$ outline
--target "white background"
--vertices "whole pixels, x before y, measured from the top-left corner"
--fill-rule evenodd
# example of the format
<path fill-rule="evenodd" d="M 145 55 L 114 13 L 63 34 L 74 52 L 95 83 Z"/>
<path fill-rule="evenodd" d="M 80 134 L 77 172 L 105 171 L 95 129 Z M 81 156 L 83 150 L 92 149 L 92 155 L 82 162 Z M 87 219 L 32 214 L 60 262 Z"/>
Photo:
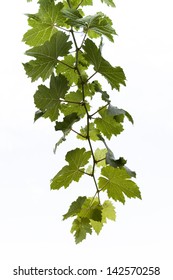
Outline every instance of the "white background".
<path fill-rule="evenodd" d="M 1 93 L 0 108 L 0 208 L 1 222 L 0 273 L 2 279 L 26 279 L 26 277 L 13 276 L 13 269 L 19 266 L 27 268 L 31 266 L 44 268 L 73 266 L 85 268 L 94 267 L 105 271 L 95 278 L 99 279 L 115 279 L 115 276 L 106 276 L 106 267 L 111 266 L 160 266 L 162 271 L 161 277 L 148 277 L 144 279 L 172 279 L 171 267 L 173 259 L 172 222 L 173 206 L 172 202 L 173 192 L 173 172 L 172 167 L 173 147 L 173 92 L 172 88 L 173 46 L 172 32 L 173 20 L 172 13 L 173 5 L 171 0 L 147 0 L 143 1 L 135 0 L 117 0 L 117 9 L 108 9 L 97 0 L 97 11 L 101 10 L 110 15 L 113 20 L 115 28 L 118 34 L 113 45 L 106 42 L 104 48 L 105 57 L 114 65 L 120 65 L 125 71 L 127 78 L 127 87 L 122 87 L 120 93 L 113 91 L 113 105 L 124 108 L 131 113 L 135 121 L 135 125 L 126 124 L 126 129 L 120 137 L 111 140 L 111 147 L 117 155 L 127 158 L 129 167 L 137 172 L 137 183 L 141 189 L 143 200 L 128 200 L 124 206 L 117 202 L 117 223 L 109 222 L 98 237 L 94 234 L 79 245 L 75 245 L 73 237 L 69 232 L 71 221 L 62 222 L 62 216 L 67 210 L 71 202 L 80 194 L 84 194 L 88 184 L 85 180 L 81 181 L 82 186 L 74 185 L 68 190 L 50 191 L 49 184 L 50 180 L 63 165 L 66 151 L 73 143 L 69 140 L 60 147 L 56 155 L 52 153 L 55 142 L 59 139 L 59 134 L 55 133 L 53 126 L 48 120 L 41 120 L 33 124 L 33 118 L 35 110 L 32 96 L 36 89 L 36 84 L 31 84 L 24 71 L 21 63 L 28 59 L 23 54 L 27 47 L 20 41 L 27 28 L 27 22 L 24 13 L 37 12 L 35 3 L 29 3 L 21 1 L 2 1 L 1 6 L 0 29 L 1 27 L 0 62 Z M 59 276 L 45 277 L 39 279 L 54 279 Z M 35 279 L 40 278 L 31 276 L 27 279 Z M 131 279 L 141 279 L 135 276 Z M 94 278 L 89 276 L 83 279 Z"/>

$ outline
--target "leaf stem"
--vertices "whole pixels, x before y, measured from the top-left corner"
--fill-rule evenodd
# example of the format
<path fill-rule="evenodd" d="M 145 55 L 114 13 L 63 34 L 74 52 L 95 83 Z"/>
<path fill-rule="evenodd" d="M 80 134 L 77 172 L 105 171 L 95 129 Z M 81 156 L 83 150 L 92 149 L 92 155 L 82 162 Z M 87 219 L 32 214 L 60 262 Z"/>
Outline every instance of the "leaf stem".
<path fill-rule="evenodd" d="M 62 61 L 57 59 L 57 63 L 58 61 L 59 63 L 64 65 L 71 69 L 75 70 L 75 67 L 69 65 Z"/>
<path fill-rule="evenodd" d="M 85 136 L 78 132 L 73 129 L 70 130 L 72 131 L 76 134 L 85 139 L 87 139 L 86 136 Z"/>
<path fill-rule="evenodd" d="M 75 8 L 78 9 L 81 4 L 82 4 L 83 0 L 81 0 L 77 7 Z"/>
<path fill-rule="evenodd" d="M 97 74 L 97 71 L 95 71 L 87 80 L 87 82 Z"/>
<path fill-rule="evenodd" d="M 109 105 L 109 101 L 108 103 L 97 110 L 97 111 L 90 115 L 90 119 L 91 118 L 96 114 L 105 108 Z"/>

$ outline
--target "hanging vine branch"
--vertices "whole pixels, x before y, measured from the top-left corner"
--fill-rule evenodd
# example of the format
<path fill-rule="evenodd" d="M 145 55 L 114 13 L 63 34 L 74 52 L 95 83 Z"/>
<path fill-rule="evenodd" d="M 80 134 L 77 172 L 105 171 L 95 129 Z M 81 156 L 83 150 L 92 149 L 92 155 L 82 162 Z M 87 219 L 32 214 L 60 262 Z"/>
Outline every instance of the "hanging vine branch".
<path fill-rule="evenodd" d="M 23 35 L 23 41 L 31 47 L 25 54 L 34 58 L 24 65 L 25 71 L 33 82 L 40 78 L 44 81 L 49 79 L 51 84 L 48 88 L 44 83 L 39 85 L 34 97 L 35 105 L 38 109 L 35 114 L 35 121 L 40 118 L 48 118 L 55 123 L 55 131 L 62 131 L 63 135 L 55 145 L 55 152 L 60 144 L 65 141 L 71 132 L 76 134 L 77 140 L 86 142 L 88 148 L 78 148 L 68 151 L 65 158 L 67 163 L 55 176 L 51 181 L 51 190 L 58 190 L 63 187 L 68 188 L 72 182 L 79 182 L 83 176 L 93 181 L 95 191 L 91 197 L 80 196 L 71 204 L 67 213 L 63 215 L 63 219 L 73 218 L 71 231 L 74 235 L 76 244 L 80 242 L 94 231 L 99 234 L 107 219 L 115 220 L 116 216 L 114 202 L 119 201 L 124 204 L 125 197 L 141 199 L 140 190 L 132 178 L 137 175 L 126 166 L 126 161 L 123 157 L 115 158 L 107 143 L 112 137 L 117 136 L 123 131 L 123 124 L 125 117 L 133 124 L 133 117 L 126 111 L 111 104 L 110 94 L 103 90 L 99 81 L 94 79 L 99 73 L 109 83 L 112 89 L 119 91 L 121 85 L 125 86 L 126 78 L 122 68 L 118 66 L 114 67 L 102 56 L 103 36 L 113 42 L 116 34 L 110 18 L 101 12 L 91 15 L 85 15 L 83 6 L 92 5 L 97 1 L 87 0 L 64 0 L 60 1 L 48 0 L 38 0 L 39 8 L 37 14 L 28 14 L 28 23 L 31 28 Z M 115 8 L 114 0 L 101 0 L 102 3 Z M 102 192 L 106 192 L 108 197 L 106 201 L 102 201 Z M 99 102 L 94 100 L 96 94 L 101 96 Z M 96 150 L 94 147 L 94 141 L 98 146 Z M 102 104 L 95 108 L 97 103 Z"/>

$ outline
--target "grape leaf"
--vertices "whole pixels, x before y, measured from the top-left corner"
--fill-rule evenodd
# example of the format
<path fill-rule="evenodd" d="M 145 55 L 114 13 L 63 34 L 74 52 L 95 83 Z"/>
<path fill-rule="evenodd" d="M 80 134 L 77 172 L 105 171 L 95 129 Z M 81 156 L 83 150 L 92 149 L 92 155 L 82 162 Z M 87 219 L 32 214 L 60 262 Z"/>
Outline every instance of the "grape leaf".
<path fill-rule="evenodd" d="M 108 110 L 101 110 L 99 113 L 101 117 L 95 119 L 95 123 L 98 130 L 99 129 L 109 140 L 112 136 L 112 135 L 116 135 L 120 134 L 123 130 L 123 126 L 114 119 L 113 116 L 109 115 L 107 111 Z"/>
<path fill-rule="evenodd" d="M 94 65 L 94 70 L 104 76 L 110 84 L 113 90 L 114 88 L 118 90 L 120 89 L 120 84 L 125 85 L 123 86 L 127 85 L 125 83 L 126 78 L 124 73 L 121 67 L 114 67 L 106 60 L 102 57 L 100 49 L 98 49 L 96 45 L 89 39 L 87 39 L 83 48 L 85 52 L 84 57 L 85 55 L 86 60 L 93 65 Z"/>
<path fill-rule="evenodd" d="M 102 221 L 105 222 L 106 222 L 107 219 L 111 219 L 109 220 L 115 221 L 116 218 L 116 214 L 115 209 L 112 203 L 110 202 L 112 201 L 107 200 L 103 203 L 102 216 Z"/>
<path fill-rule="evenodd" d="M 87 164 L 89 159 L 91 156 L 91 151 L 88 151 L 86 152 L 85 148 L 80 148 L 82 149 L 77 148 L 74 150 L 69 151 L 66 155 L 66 160 L 69 164 L 63 167 L 52 180 L 51 185 L 51 189 L 57 189 L 57 190 L 64 186 L 64 188 L 66 188 L 70 185 L 73 180 L 74 182 L 75 180 L 77 183 L 84 173 L 84 168 L 81 167 L 83 167 Z"/>
<path fill-rule="evenodd" d="M 64 61 L 63 59 L 56 67 L 56 73 L 59 74 L 61 73 L 62 74 L 67 78 L 70 86 L 74 83 L 75 84 L 77 84 L 79 77 L 75 69 L 74 70 L 75 60 L 76 62 L 75 57 L 71 56 L 73 55 L 69 55 L 64 57 Z"/>
<path fill-rule="evenodd" d="M 65 96 L 65 101 L 67 102 L 61 105 L 61 110 L 64 115 L 68 115 L 73 113 L 76 112 L 81 119 L 86 113 L 86 111 L 83 105 L 83 100 L 82 91 L 78 90 L 75 92 L 71 92 Z M 88 103 L 86 103 L 86 106 L 89 111 L 90 107 Z"/>
<path fill-rule="evenodd" d="M 72 0 L 70 1 L 71 7 L 76 9 L 79 5 L 82 6 L 92 5 L 93 3 L 93 1 L 91 0 L 82 0 L 84 1 L 78 0 Z M 69 7 L 70 6 L 66 3 L 68 2 L 64 0 L 63 2 L 65 7 Z"/>
<path fill-rule="evenodd" d="M 94 123 L 90 123 L 89 130 L 89 136 L 91 140 L 95 141 L 99 139 L 98 136 L 99 130 L 95 127 Z M 77 138 L 81 140 L 87 140 L 87 126 L 83 127 L 82 127 L 80 131 L 80 134 L 82 135 L 77 135 Z"/>
<path fill-rule="evenodd" d="M 92 233 L 92 229 L 90 224 L 90 220 L 86 218 L 78 218 L 74 220 L 72 225 L 71 232 L 72 233 L 74 233 L 75 240 L 76 244 L 80 243 L 82 241 L 86 238 L 87 233 L 91 234 Z"/>
<path fill-rule="evenodd" d="M 98 82 L 98 80 L 97 82 L 96 80 L 92 82 L 93 85 L 96 92 L 100 92 L 102 96 L 102 100 L 108 102 L 110 102 L 110 97 L 106 91 L 103 91 L 101 86 Z"/>
<path fill-rule="evenodd" d="M 75 57 L 71 55 L 66 55 L 63 60 L 59 61 L 58 65 L 56 67 L 56 73 L 59 74 L 61 73 L 62 74 L 68 79 L 69 83 L 70 86 L 74 84 L 77 85 L 79 78 L 79 76 L 75 68 L 76 64 L 76 59 Z M 86 62 L 85 62 L 83 57 L 82 57 L 81 53 L 79 53 L 78 60 L 78 68 L 81 73 L 87 68 L 86 66 Z"/>
<path fill-rule="evenodd" d="M 103 149 L 97 148 L 94 154 L 95 159 L 98 167 L 105 166 L 106 166 L 106 162 L 105 161 L 106 157 L 107 149 Z"/>
<path fill-rule="evenodd" d="M 113 36 L 111 36 L 116 34 L 116 33 L 112 26 L 112 22 L 110 18 L 104 15 L 103 13 L 99 12 L 97 14 L 88 16 L 81 18 L 81 15 L 76 13 L 76 10 L 71 9 L 71 10 L 68 9 L 67 11 L 63 11 L 68 19 L 69 18 L 70 19 L 66 22 L 72 26 L 79 27 L 83 26 L 85 32 L 92 31 L 93 31 L 100 36 L 102 35 L 106 36 L 109 40 L 113 42 Z"/>
<path fill-rule="evenodd" d="M 67 8 L 62 10 L 63 15 L 66 17 L 68 25 L 69 23 L 70 25 L 71 21 L 73 21 L 75 22 L 77 20 L 82 18 L 82 17 L 79 11 L 74 8 L 69 8 L 69 7 Z"/>
<path fill-rule="evenodd" d="M 69 209 L 67 213 L 63 215 L 63 220 L 68 219 L 66 218 L 72 217 L 78 214 L 80 211 L 86 199 L 86 196 L 82 197 L 78 197 L 76 201 L 72 202 L 72 204 L 71 204 Z"/>
<path fill-rule="evenodd" d="M 76 122 L 80 120 L 80 119 L 77 114 L 77 113 L 74 112 L 69 115 L 68 115 L 63 118 L 63 122 L 58 122 L 57 120 L 55 127 L 55 129 L 56 131 L 61 130 L 63 133 L 63 135 L 55 145 L 54 149 L 54 153 L 56 153 L 57 148 L 60 144 L 66 140 L 66 136 L 68 135 L 72 128 L 72 125 Z"/>
<path fill-rule="evenodd" d="M 71 130 L 72 125 L 76 122 L 80 120 L 80 119 L 76 113 L 75 112 L 71 114 L 64 117 L 62 122 L 60 122 L 56 121 L 55 129 L 56 131 L 60 130 L 64 132 L 66 135 L 67 133 L 67 132 Z"/>
<path fill-rule="evenodd" d="M 72 42 L 68 40 L 69 36 L 67 36 L 64 32 L 58 31 L 51 37 L 50 41 L 45 42 L 42 46 L 34 47 L 33 48 L 26 51 L 26 55 L 35 57 L 37 59 L 35 60 L 31 60 L 30 62 L 23 64 L 27 75 L 32 78 L 32 81 L 34 81 L 41 77 L 43 81 L 47 79 L 52 73 L 54 68 L 58 61 L 57 58 L 60 56 L 66 56 L 71 48 Z"/>
<path fill-rule="evenodd" d="M 37 110 L 35 113 L 34 119 L 34 123 L 36 121 L 44 115 L 44 112 L 40 111 L 42 110 Z"/>
<path fill-rule="evenodd" d="M 111 202 L 108 200 L 107 200 L 103 203 L 102 208 L 102 219 L 99 223 L 99 221 L 90 220 L 90 223 L 93 228 L 97 234 L 99 234 L 105 222 L 106 224 L 107 220 L 108 219 L 109 219 L 113 221 L 115 221 L 116 217 L 115 209 Z"/>
<path fill-rule="evenodd" d="M 102 3 L 105 3 L 109 6 L 115 7 L 114 1 L 112 0 L 101 0 Z"/>
<path fill-rule="evenodd" d="M 97 221 L 101 221 L 102 219 L 102 206 L 99 204 L 98 199 L 88 198 L 87 198 L 83 204 L 81 210 L 78 214 L 79 217 L 83 217 L 87 218 L 91 220 Z"/>
<path fill-rule="evenodd" d="M 116 107 L 111 105 L 110 103 L 108 109 L 108 114 L 109 114 L 115 117 L 115 118 L 118 122 L 118 118 L 116 118 L 117 116 L 122 115 L 123 115 L 123 117 L 122 122 L 124 118 L 125 115 L 131 123 L 134 124 L 134 121 L 132 117 L 128 112 L 123 109 L 120 109 Z"/>
<path fill-rule="evenodd" d="M 102 223 L 104 222 L 93 221 L 95 220 L 90 220 L 90 223 L 92 227 L 97 234 L 99 234 L 102 229 L 104 224 Z"/>
<path fill-rule="evenodd" d="M 115 159 L 113 152 L 111 150 L 106 143 L 105 139 L 100 135 L 98 135 L 100 140 L 103 142 L 107 150 L 106 157 L 106 164 L 108 164 L 113 167 L 116 168 L 124 168 L 126 170 L 130 177 L 136 177 L 136 173 L 133 171 L 132 171 L 126 166 L 125 165 L 127 161 L 122 157 L 119 157 L 119 159 Z"/>
<path fill-rule="evenodd" d="M 60 103 L 60 99 L 62 98 L 63 99 L 68 90 L 69 89 L 67 80 L 64 76 L 60 75 L 55 77 L 54 75 L 51 76 L 50 85 L 50 89 L 43 85 L 38 86 L 38 90 L 36 92 L 34 96 L 34 101 L 37 108 L 44 112 L 43 117 L 47 118 L 48 116 L 52 122 L 53 121 L 57 119 L 59 115 Z"/>
<path fill-rule="evenodd" d="M 64 24 L 65 20 L 61 12 L 63 5 L 62 3 L 58 3 L 56 6 L 53 1 L 49 2 L 48 0 L 47 3 L 40 5 L 40 8 L 37 14 L 33 15 L 34 14 L 28 14 L 28 23 L 32 28 L 25 33 L 23 37 L 23 41 L 27 44 L 31 46 L 37 46 L 41 45 L 50 39 L 55 32 L 57 32 L 56 24 L 60 26 Z"/>
<path fill-rule="evenodd" d="M 122 157 L 118 158 L 120 159 L 115 159 L 113 152 L 109 149 L 108 150 L 106 154 L 106 163 L 110 165 L 111 166 L 116 167 L 114 168 L 120 167 L 120 168 L 124 166 L 126 164 L 126 160 Z"/>
<path fill-rule="evenodd" d="M 109 198 L 113 198 L 115 201 L 119 201 L 123 203 L 124 205 L 125 201 L 125 195 L 129 198 L 140 198 L 141 200 L 141 195 L 138 187 L 135 182 L 131 181 L 129 175 L 125 169 L 120 169 L 114 168 L 111 166 L 106 166 L 108 167 L 103 167 L 101 173 L 104 177 L 100 177 L 99 180 L 99 186 L 104 192 L 106 189 Z"/>

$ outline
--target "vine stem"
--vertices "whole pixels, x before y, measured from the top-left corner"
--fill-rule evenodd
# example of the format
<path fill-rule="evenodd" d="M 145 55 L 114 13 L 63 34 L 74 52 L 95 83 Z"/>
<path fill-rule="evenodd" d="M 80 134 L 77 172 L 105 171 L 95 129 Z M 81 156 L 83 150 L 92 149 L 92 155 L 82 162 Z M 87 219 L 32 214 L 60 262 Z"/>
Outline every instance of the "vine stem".
<path fill-rule="evenodd" d="M 88 141 L 88 142 L 90 149 L 93 161 L 93 164 L 91 176 L 92 176 L 96 189 L 96 193 L 98 197 L 99 204 L 101 204 L 100 199 L 100 191 L 98 187 L 95 175 L 95 171 L 96 161 L 94 154 L 94 152 L 91 141 L 89 133 L 90 131 L 90 120 L 91 116 L 89 114 L 85 100 L 85 89 L 84 85 L 89 81 L 84 81 L 81 74 L 80 70 L 78 66 L 78 54 L 84 43 L 86 38 L 86 36 L 84 36 L 82 43 L 79 49 L 74 33 L 72 26 L 70 31 L 73 39 L 73 40 L 76 50 L 76 67 L 75 67 L 80 79 L 81 83 L 83 100 L 83 105 L 85 109 L 87 117 L 87 133 L 86 138 Z M 67 2 L 69 6 L 69 8 L 71 8 L 71 4 L 70 0 L 67 0 Z M 94 75 L 96 74 L 95 72 Z"/>

